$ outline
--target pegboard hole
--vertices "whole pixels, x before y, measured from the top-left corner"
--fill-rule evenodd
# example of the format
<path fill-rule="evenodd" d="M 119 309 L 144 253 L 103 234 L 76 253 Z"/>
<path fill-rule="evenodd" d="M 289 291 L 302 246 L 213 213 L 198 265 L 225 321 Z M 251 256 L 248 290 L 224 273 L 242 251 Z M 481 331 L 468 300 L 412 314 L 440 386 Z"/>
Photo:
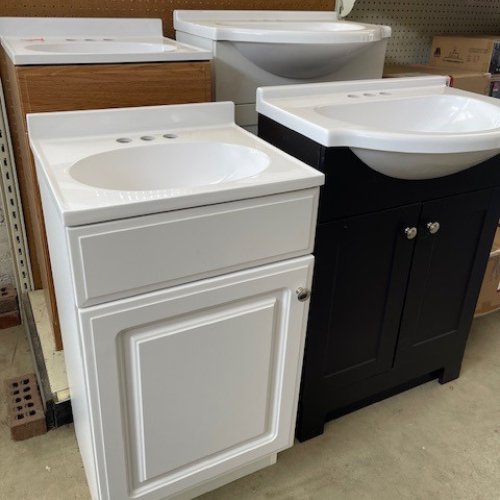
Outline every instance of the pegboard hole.
<path fill-rule="evenodd" d="M 132 142 L 132 140 L 131 138 L 123 137 L 124 138 L 120 138 L 116 139 L 116 142 L 121 143 L 128 143 Z"/>
<path fill-rule="evenodd" d="M 170 133 L 166 133 L 168 134 L 164 134 L 163 137 L 169 139 L 173 139 L 178 138 L 178 135 L 176 134 Z"/>
<path fill-rule="evenodd" d="M 155 140 L 155 137 L 153 136 L 142 136 L 140 139 L 144 141 L 151 141 Z"/>

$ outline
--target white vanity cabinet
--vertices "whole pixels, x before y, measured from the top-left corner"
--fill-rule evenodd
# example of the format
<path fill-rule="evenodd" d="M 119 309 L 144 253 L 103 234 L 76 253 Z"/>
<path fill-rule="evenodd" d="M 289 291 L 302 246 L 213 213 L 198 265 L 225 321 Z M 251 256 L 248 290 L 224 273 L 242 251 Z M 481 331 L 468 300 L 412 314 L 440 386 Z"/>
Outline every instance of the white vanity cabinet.
<path fill-rule="evenodd" d="M 32 115 L 28 119 L 37 166 L 62 332 L 76 433 L 93 500 L 187 500 L 275 462 L 277 453 L 293 444 L 312 268 L 319 190 L 323 175 L 234 125 L 234 106 L 228 102 L 211 104 Z M 72 177 L 72 168 L 83 158 L 98 165 L 95 180 L 86 184 Z M 119 176 L 133 175 L 129 190 L 95 186 L 110 164 L 118 167 L 106 179 L 120 181 Z M 148 174 L 141 160 L 156 154 L 152 185 L 159 189 L 132 189 L 136 180 L 140 186 Z M 209 143 L 234 156 L 220 155 L 215 163 L 195 154 Z M 127 171 L 127 146 L 138 160 Z M 189 142 L 180 159 L 175 144 Z M 245 161 L 262 167 L 245 170 Z M 180 177 L 180 187 L 171 184 Z"/>
<path fill-rule="evenodd" d="M 249 465 L 255 470 L 274 462 L 276 453 L 292 445 L 303 344 L 307 304 L 297 299 L 296 288 L 310 285 L 313 257 L 300 258 L 184 285 L 134 298 L 79 310 L 84 355 L 87 361 L 88 391 L 96 436 L 96 459 L 106 468 L 105 483 L 101 485 L 101 498 L 111 500 L 168 498 L 222 475 Z M 187 498 L 204 492 L 196 488 Z"/>

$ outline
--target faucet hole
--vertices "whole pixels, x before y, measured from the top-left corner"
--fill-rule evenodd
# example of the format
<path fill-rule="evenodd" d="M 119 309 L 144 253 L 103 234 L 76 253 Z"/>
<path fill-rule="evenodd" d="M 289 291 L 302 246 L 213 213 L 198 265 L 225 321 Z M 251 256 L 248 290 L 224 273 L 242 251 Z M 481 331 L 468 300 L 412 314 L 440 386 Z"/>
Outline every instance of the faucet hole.
<path fill-rule="evenodd" d="M 348 96 L 346 97 L 353 98 L 358 98 L 361 96 L 357 94 L 348 94 Z"/>
<path fill-rule="evenodd" d="M 363 96 L 370 97 L 374 97 L 377 95 L 373 93 L 364 93 Z"/>
<path fill-rule="evenodd" d="M 166 133 L 168 134 L 164 134 L 163 137 L 169 139 L 174 139 L 178 137 L 178 135 L 176 134 L 170 133 Z"/>
<path fill-rule="evenodd" d="M 67 38 L 64 40 L 69 41 L 77 41 L 77 39 L 71 38 Z"/>
<path fill-rule="evenodd" d="M 385 92 L 383 91 L 378 93 L 381 95 L 391 95 L 393 94 L 389 92 Z"/>
<path fill-rule="evenodd" d="M 85 38 L 84 41 L 96 41 L 96 39 L 90 38 Z"/>
<path fill-rule="evenodd" d="M 144 141 L 151 141 L 155 140 L 155 137 L 153 136 L 142 136 L 140 139 Z"/>
<path fill-rule="evenodd" d="M 129 143 L 133 140 L 131 138 L 123 137 L 124 138 L 120 138 L 116 139 L 116 142 L 121 143 Z"/>

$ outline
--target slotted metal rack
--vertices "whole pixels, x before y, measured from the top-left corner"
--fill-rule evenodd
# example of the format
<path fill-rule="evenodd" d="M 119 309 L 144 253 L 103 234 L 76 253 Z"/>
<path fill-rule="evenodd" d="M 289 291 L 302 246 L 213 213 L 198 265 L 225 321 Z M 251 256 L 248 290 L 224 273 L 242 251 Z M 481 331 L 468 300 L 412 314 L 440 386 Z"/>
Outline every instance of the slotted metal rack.
<path fill-rule="evenodd" d="M 392 35 L 388 42 L 386 57 L 386 62 L 392 64 L 424 64 L 428 62 L 431 41 L 433 35 L 479 35 L 483 34 L 500 35 L 500 0 L 357 0 L 351 13 L 347 16 L 347 20 L 392 26 Z"/>

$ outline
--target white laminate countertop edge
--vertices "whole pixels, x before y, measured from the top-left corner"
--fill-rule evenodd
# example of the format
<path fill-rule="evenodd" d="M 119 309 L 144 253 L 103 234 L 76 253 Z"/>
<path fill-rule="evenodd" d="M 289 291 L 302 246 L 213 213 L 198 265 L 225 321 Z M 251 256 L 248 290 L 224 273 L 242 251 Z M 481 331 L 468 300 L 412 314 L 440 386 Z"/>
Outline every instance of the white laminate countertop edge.
<path fill-rule="evenodd" d="M 35 156 L 40 182 L 46 183 L 57 206 L 63 223 L 68 226 L 89 224 L 167 211 L 239 200 L 316 187 L 324 182 L 323 174 L 281 151 L 234 124 L 234 103 L 209 103 L 201 104 L 84 112 L 52 113 L 28 115 L 28 124 L 31 146 Z M 76 161 L 101 152 L 132 147 L 148 147 L 152 144 L 166 144 L 170 140 L 164 137 L 164 133 L 176 133 L 175 142 L 212 142 L 240 145 L 256 149 L 266 154 L 270 160 L 268 168 L 256 175 L 228 183 L 183 188 L 134 191 L 123 191 L 97 188 L 75 181 L 69 174 L 69 169 Z M 127 144 L 120 144 L 115 140 L 125 134 L 133 140 Z M 154 142 L 140 141 L 143 135 L 155 136 Z M 149 113 L 152 120 L 146 128 Z M 134 128 L 134 115 L 138 115 Z M 76 130 L 70 126 L 75 123 Z"/>

